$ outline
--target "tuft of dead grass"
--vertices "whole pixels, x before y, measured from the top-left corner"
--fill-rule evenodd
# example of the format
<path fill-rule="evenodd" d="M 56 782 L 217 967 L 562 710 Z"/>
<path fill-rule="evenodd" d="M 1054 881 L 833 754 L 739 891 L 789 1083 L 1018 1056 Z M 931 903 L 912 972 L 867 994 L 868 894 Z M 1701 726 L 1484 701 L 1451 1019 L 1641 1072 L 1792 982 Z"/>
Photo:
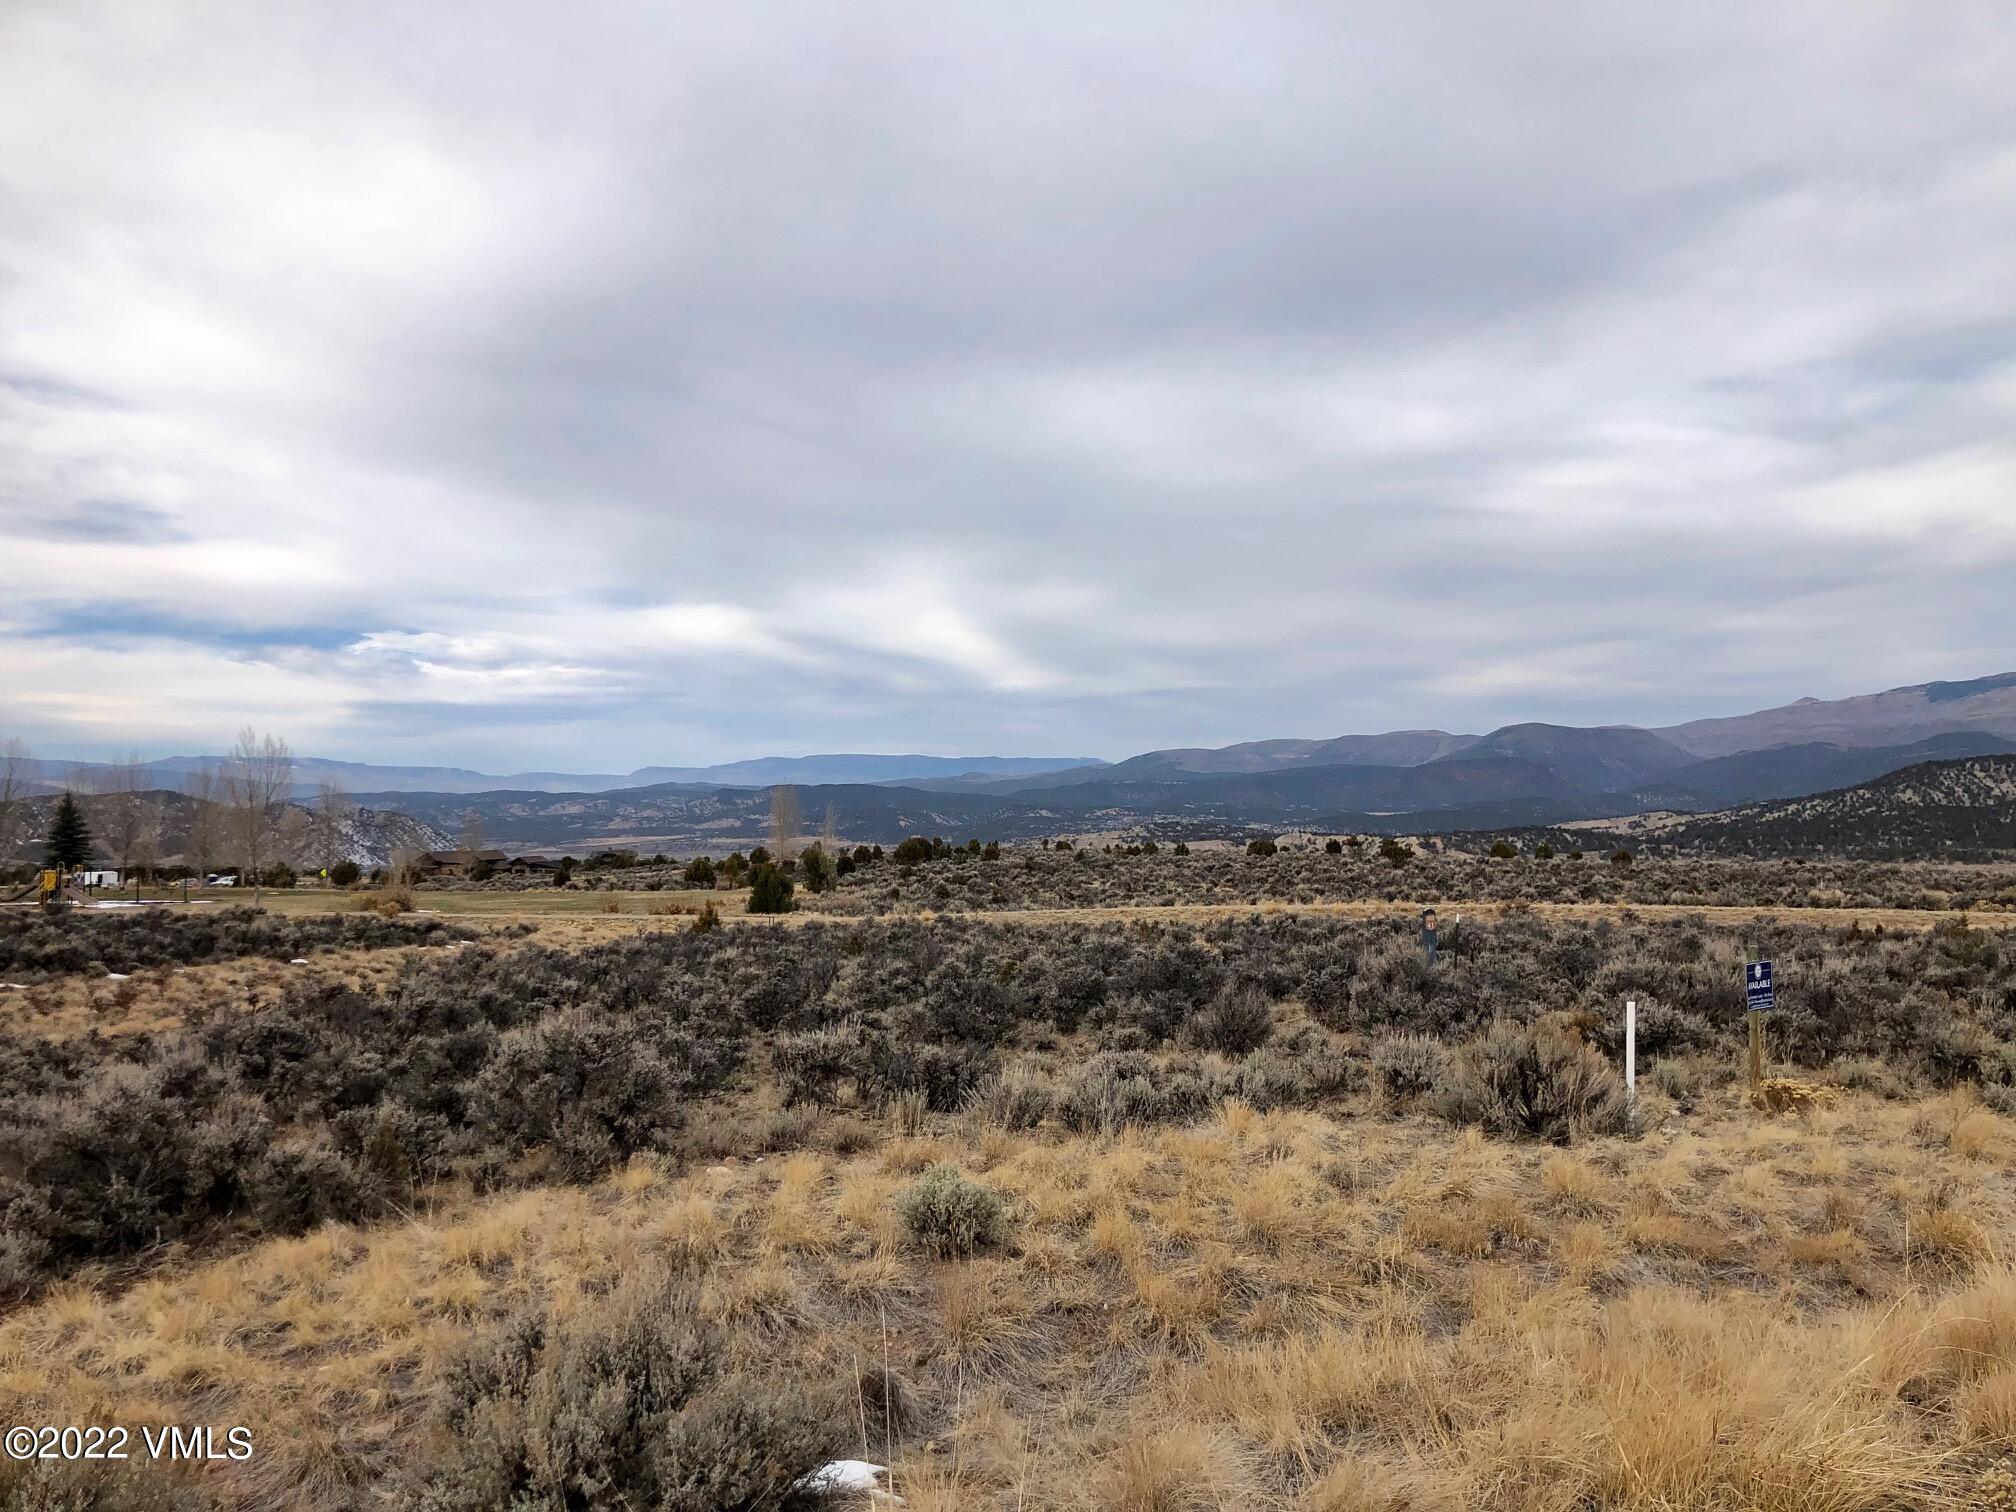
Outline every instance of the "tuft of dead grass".
<path fill-rule="evenodd" d="M 1201 1436 L 1180 1429 L 1144 1432 L 1126 1438 L 1105 1457 L 1091 1480 L 1098 1504 L 1118 1512 L 1218 1512 L 1251 1504 L 1259 1489 L 1259 1480 L 1241 1445 L 1223 1436 Z"/>
<path fill-rule="evenodd" d="M 1757 1105 L 1772 1113 L 1804 1113 L 1829 1106 L 1839 1097 L 1838 1089 L 1822 1084 L 1815 1084 L 1788 1078 L 1765 1078 L 1754 1095 Z"/>

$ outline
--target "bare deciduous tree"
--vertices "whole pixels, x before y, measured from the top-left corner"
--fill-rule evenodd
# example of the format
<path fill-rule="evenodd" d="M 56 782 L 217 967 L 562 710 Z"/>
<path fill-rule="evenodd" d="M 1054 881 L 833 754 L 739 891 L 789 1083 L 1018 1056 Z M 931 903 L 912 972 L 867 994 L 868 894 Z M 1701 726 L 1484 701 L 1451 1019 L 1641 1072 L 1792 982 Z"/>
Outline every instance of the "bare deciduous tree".
<path fill-rule="evenodd" d="M 128 867 L 134 875 L 144 875 L 157 884 L 164 833 L 168 819 L 165 790 L 150 787 L 135 794 L 132 800 L 135 808 L 133 848 Z"/>
<path fill-rule="evenodd" d="M 220 775 L 214 767 L 204 766 L 185 774 L 182 786 L 188 801 L 185 827 L 184 860 L 198 874 L 199 880 L 208 877 L 222 850 L 222 838 L 225 830 Z"/>
<path fill-rule="evenodd" d="M 355 810 L 340 782 L 332 778 L 324 778 L 318 782 L 313 818 L 315 855 L 318 864 L 325 873 L 345 858 L 342 849 L 344 825 Z"/>
<path fill-rule="evenodd" d="M 462 856 L 461 871 L 464 876 L 476 880 L 484 880 L 491 874 L 490 869 L 478 856 L 484 846 L 484 829 L 480 815 L 472 810 L 464 819 L 459 831 L 458 842 Z"/>
<path fill-rule="evenodd" d="M 790 845 L 800 828 L 799 804 L 796 786 L 781 784 L 772 788 L 771 812 L 772 852 L 780 862 L 790 851 Z"/>
<path fill-rule="evenodd" d="M 231 844 L 253 879 L 255 905 L 260 901 L 263 863 L 281 845 L 292 809 L 288 801 L 292 788 L 293 758 L 287 742 L 269 733 L 261 737 L 249 726 L 242 730 L 223 771 L 222 787 L 229 818 Z"/>
<path fill-rule="evenodd" d="M 134 876 L 139 868 L 151 866 L 158 855 L 162 811 L 157 794 L 151 791 L 153 776 L 137 751 L 124 759 L 112 761 L 91 771 L 91 785 L 98 798 L 91 815 L 98 839 L 115 860 L 123 880 Z"/>
<path fill-rule="evenodd" d="M 35 765 L 26 743 L 17 737 L 10 737 L 0 747 L 0 869 L 13 864 L 16 851 L 26 836 L 29 828 L 28 793 Z"/>

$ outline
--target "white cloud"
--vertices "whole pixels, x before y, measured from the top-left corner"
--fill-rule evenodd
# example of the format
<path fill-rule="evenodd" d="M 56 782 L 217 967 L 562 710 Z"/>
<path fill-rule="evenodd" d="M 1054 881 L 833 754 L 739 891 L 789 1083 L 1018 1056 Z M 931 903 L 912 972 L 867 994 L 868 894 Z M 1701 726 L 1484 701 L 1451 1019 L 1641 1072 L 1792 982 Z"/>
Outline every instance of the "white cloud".
<path fill-rule="evenodd" d="M 1514 18 L 1488 4 L 1178 13 L 1116 0 L 1073 13 L 588 10 L 511 5 L 214 7 L 29 0 L 0 13 L 0 636 L 0 722 L 47 748 L 220 741 L 249 718 L 338 755 L 401 750 L 475 765 L 681 762 L 813 746 L 1129 750 L 1172 741 L 1535 717 L 1670 720 L 1788 694 L 1997 671 L 2010 586 L 2016 137 L 2004 104 L 2016 26 L 1989 10 L 1570 6 Z"/>

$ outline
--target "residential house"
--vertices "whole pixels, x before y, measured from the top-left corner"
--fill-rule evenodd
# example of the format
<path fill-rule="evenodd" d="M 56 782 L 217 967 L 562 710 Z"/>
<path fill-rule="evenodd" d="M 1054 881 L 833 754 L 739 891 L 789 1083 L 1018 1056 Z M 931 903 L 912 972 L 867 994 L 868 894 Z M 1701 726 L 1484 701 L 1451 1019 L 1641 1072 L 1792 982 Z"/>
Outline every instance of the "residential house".
<path fill-rule="evenodd" d="M 487 865 L 494 869 L 504 864 L 508 859 L 503 851 L 495 848 L 471 851 L 466 849 L 422 852 L 407 865 L 418 880 L 435 880 L 447 877 L 466 877 L 480 865 Z"/>

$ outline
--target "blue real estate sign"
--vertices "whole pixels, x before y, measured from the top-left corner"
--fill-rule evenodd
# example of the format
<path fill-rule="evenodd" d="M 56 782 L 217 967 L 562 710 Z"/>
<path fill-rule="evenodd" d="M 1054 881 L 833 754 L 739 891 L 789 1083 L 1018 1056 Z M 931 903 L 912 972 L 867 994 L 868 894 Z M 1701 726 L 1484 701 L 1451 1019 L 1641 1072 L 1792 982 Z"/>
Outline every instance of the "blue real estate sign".
<path fill-rule="evenodd" d="M 1769 961 L 1757 961 L 1746 965 L 1746 995 L 1747 1009 L 1752 1012 L 1771 1010 L 1775 1007 L 1773 976 L 1773 964 Z"/>

